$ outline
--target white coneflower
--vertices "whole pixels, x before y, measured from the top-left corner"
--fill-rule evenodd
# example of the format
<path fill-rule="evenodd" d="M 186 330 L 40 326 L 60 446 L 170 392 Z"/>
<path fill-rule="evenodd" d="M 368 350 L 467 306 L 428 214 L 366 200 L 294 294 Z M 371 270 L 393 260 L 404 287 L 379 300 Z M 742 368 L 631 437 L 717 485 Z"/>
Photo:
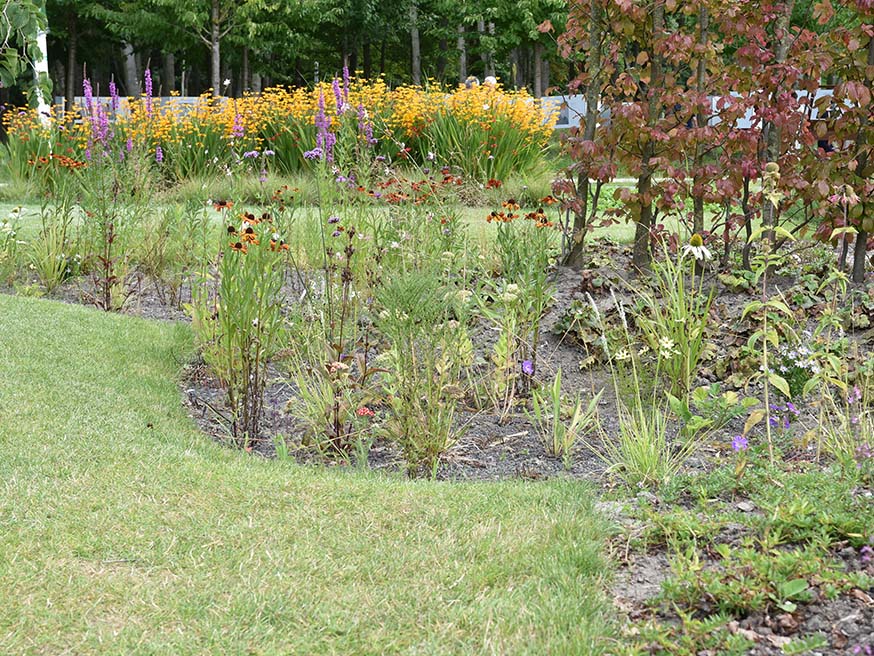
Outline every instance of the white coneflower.
<path fill-rule="evenodd" d="M 704 244 L 702 237 L 698 233 L 694 233 L 691 237 L 689 243 L 683 249 L 683 255 L 691 254 L 699 261 L 706 261 L 712 259 L 712 255 L 711 253 Z"/>

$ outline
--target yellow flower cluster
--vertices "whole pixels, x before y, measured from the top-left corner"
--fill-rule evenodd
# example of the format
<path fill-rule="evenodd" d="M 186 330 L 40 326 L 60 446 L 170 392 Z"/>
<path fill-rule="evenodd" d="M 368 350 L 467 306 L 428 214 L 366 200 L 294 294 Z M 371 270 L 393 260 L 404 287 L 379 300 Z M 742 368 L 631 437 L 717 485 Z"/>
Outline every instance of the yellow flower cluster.
<path fill-rule="evenodd" d="M 197 150 L 219 149 L 221 141 L 245 135 L 245 146 L 252 148 L 267 147 L 276 135 L 300 126 L 312 126 L 321 100 L 327 117 L 335 130 L 339 125 L 336 87 L 329 82 L 324 82 L 311 89 L 277 87 L 235 99 L 213 98 L 206 94 L 192 101 L 151 99 L 148 109 L 144 98 L 121 99 L 119 111 L 110 117 L 114 137 L 154 150 L 159 145 L 165 150 L 175 145 Z M 485 131 L 498 121 L 510 125 L 521 134 L 523 142 L 538 147 L 546 144 L 557 116 L 546 114 L 538 102 L 523 91 L 508 91 L 488 85 L 446 90 L 435 84 L 427 87 L 402 86 L 391 90 L 381 79 L 369 82 L 353 79 L 346 90 L 340 89 L 339 95 L 346 112 L 357 114 L 360 107 L 377 137 L 389 135 L 414 143 L 439 116 L 449 114 L 457 121 Z M 56 151 L 60 148 L 73 156 L 82 154 L 87 147 L 93 118 L 83 114 L 72 122 L 56 114 L 48 131 L 41 129 L 34 112 L 9 112 L 3 117 L 9 134 L 20 139 L 38 139 Z M 310 149 L 314 144 L 298 144 L 302 150 Z"/>

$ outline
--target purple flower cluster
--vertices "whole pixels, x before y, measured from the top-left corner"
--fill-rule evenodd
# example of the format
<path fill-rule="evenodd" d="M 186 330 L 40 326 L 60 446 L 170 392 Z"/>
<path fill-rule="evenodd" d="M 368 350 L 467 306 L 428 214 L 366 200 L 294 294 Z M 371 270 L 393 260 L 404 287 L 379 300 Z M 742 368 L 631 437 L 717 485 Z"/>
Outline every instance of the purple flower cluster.
<path fill-rule="evenodd" d="M 357 113 L 358 119 L 358 132 L 364 137 L 365 141 L 368 145 L 374 145 L 378 142 L 373 136 L 373 124 L 368 120 L 367 113 L 363 105 L 364 104 L 359 104 Z"/>
<path fill-rule="evenodd" d="M 259 157 L 259 153 L 260 154 L 258 150 L 250 150 L 252 151 L 247 151 L 242 154 L 243 159 L 253 159 Z"/>
<path fill-rule="evenodd" d="M 162 163 L 164 158 L 163 150 L 162 149 L 160 145 L 156 146 L 155 153 L 155 159 L 157 163 Z"/>
<path fill-rule="evenodd" d="M 533 376 L 535 371 L 534 365 L 531 360 L 524 360 L 521 365 L 522 372 L 527 376 Z"/>
<path fill-rule="evenodd" d="M 232 124 L 232 137 L 236 139 L 242 139 L 245 135 L 245 129 L 243 124 L 241 115 L 235 111 L 233 126 Z"/>
<path fill-rule="evenodd" d="M 153 85 L 151 71 L 147 68 L 144 73 L 145 91 L 145 101 L 146 113 L 148 117 L 152 118 L 153 108 L 152 103 Z"/>
<path fill-rule="evenodd" d="M 336 135 L 330 129 L 330 122 L 325 113 L 325 101 L 324 96 L 320 91 L 318 105 L 318 110 L 315 116 L 315 126 L 317 131 L 316 140 L 316 146 L 315 150 L 319 151 L 321 157 L 330 162 L 333 162 L 333 148 L 336 142 Z"/>
<path fill-rule="evenodd" d="M 117 86 L 113 79 L 109 83 L 109 89 L 111 101 L 111 108 L 113 112 L 117 112 L 120 104 Z"/>
<path fill-rule="evenodd" d="M 787 401 L 786 406 L 771 405 L 769 406 L 771 413 L 769 420 L 770 425 L 775 428 L 779 427 L 785 430 L 790 429 L 791 421 L 800 417 L 800 412 L 797 408 L 791 401 Z"/>
<path fill-rule="evenodd" d="M 303 152 L 303 157 L 308 160 L 312 160 L 321 159 L 323 155 L 322 149 L 318 147 L 308 151 Z"/>

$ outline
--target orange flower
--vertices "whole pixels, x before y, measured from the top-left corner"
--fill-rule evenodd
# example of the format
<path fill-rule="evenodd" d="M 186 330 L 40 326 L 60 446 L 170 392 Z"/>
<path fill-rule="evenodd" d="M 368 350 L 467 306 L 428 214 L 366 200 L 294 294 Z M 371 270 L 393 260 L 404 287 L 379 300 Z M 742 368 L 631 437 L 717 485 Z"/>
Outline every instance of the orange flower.
<path fill-rule="evenodd" d="M 253 228 L 249 225 L 243 232 L 241 236 L 242 241 L 257 245 L 259 242 L 257 238 L 257 234 L 255 233 Z"/>
<path fill-rule="evenodd" d="M 230 246 L 232 250 L 245 254 L 247 253 L 247 244 L 240 242 L 230 242 Z"/>
<path fill-rule="evenodd" d="M 241 219 L 250 224 L 256 224 L 260 223 L 260 219 L 257 219 L 251 212 L 245 212 L 241 215 Z"/>
<path fill-rule="evenodd" d="M 233 202 L 229 200 L 220 200 L 212 202 L 214 207 L 217 211 L 230 210 L 233 206 Z"/>
<path fill-rule="evenodd" d="M 512 212 L 513 211 L 520 209 L 520 206 L 515 199 L 511 198 L 502 203 L 502 207 Z"/>

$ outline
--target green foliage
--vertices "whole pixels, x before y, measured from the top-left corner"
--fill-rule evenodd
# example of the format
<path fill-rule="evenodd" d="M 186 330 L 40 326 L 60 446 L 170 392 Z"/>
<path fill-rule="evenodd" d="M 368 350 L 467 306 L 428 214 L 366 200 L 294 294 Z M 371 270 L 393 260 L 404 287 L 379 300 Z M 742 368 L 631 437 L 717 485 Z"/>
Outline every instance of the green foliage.
<path fill-rule="evenodd" d="M 456 426 L 455 405 L 464 394 L 461 386 L 462 370 L 472 364 L 473 350 L 467 330 L 466 304 L 455 301 L 454 291 L 445 289 L 434 274 L 419 272 L 393 277 L 376 290 L 376 299 L 379 308 L 377 324 L 382 334 L 388 339 L 389 349 L 383 359 L 385 371 L 383 382 L 391 414 L 386 424 L 386 435 L 400 445 L 411 471 L 423 468 L 434 476 L 441 455 L 463 435 L 465 428 Z"/>
<path fill-rule="evenodd" d="M 285 255 L 270 235 L 271 225 L 260 226 L 261 234 L 255 232 L 255 226 L 244 224 L 222 244 L 217 273 L 217 285 L 212 287 L 208 278 L 203 280 L 189 309 L 196 338 L 206 363 L 221 382 L 227 393 L 227 404 L 230 411 L 228 427 L 236 443 L 243 448 L 260 439 L 263 396 L 268 377 L 268 361 L 278 347 L 282 326 L 281 291 L 285 276 Z"/>
<path fill-rule="evenodd" d="M 531 399 L 532 413 L 525 412 L 538 431 L 548 454 L 562 459 L 565 467 L 569 469 L 572 462 L 573 451 L 583 433 L 592 431 L 592 424 L 597 421 L 597 406 L 603 393 L 603 389 L 591 399 L 585 409 L 578 393 L 566 402 L 561 393 L 561 369 L 559 368 L 552 383 L 544 390 L 540 388 L 533 390 Z"/>

